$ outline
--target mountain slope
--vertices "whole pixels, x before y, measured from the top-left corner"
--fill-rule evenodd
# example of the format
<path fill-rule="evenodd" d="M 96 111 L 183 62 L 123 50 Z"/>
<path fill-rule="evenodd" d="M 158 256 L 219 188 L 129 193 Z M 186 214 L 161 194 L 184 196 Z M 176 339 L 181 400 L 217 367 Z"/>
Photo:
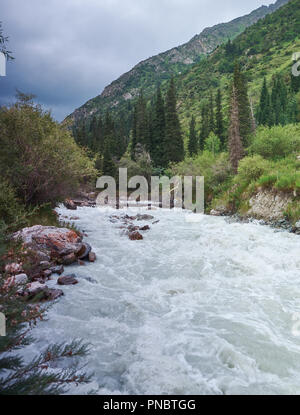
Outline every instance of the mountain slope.
<path fill-rule="evenodd" d="M 187 72 L 193 65 L 212 52 L 219 45 L 225 42 L 228 38 L 233 39 L 243 32 L 245 29 L 279 8 L 290 0 L 278 0 L 275 4 L 268 6 L 262 6 L 251 13 L 245 16 L 235 19 L 228 23 L 219 24 L 212 27 L 204 29 L 202 33 L 194 37 L 187 43 L 141 62 L 130 71 L 123 75 L 117 80 L 105 88 L 102 94 L 92 99 L 68 116 L 65 121 L 71 124 L 76 124 L 82 119 L 88 119 L 93 115 L 102 114 L 108 109 L 113 109 L 119 112 L 125 109 L 130 109 L 130 101 L 136 97 L 142 88 L 146 94 L 151 94 L 154 90 L 157 84 L 169 79 L 174 75 Z"/>
<path fill-rule="evenodd" d="M 190 117 L 194 115 L 199 125 L 203 103 L 208 101 L 211 91 L 214 95 L 219 87 L 223 93 L 223 113 L 227 114 L 229 92 L 235 60 L 239 60 L 249 82 L 249 93 L 253 106 L 256 107 L 264 77 L 265 76 L 269 85 L 274 74 L 283 74 L 289 78 L 291 74 L 292 55 L 300 49 L 300 0 L 292 0 L 279 10 L 249 27 L 232 42 L 231 51 L 224 45 L 220 46 L 205 60 L 196 65 L 187 73 L 180 76 L 176 79 L 180 116 L 184 130 L 187 131 Z"/>

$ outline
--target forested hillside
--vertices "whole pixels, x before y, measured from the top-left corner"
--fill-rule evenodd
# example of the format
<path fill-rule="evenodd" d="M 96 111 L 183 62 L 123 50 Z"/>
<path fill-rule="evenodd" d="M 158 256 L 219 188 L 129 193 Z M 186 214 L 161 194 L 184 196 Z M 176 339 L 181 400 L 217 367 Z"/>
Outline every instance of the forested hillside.
<path fill-rule="evenodd" d="M 249 169 L 262 163 L 264 167 L 244 181 L 244 185 L 228 203 L 235 210 L 242 194 L 251 183 L 251 193 L 255 190 L 255 181 L 263 180 L 263 185 L 296 191 L 299 184 L 298 165 L 293 154 L 300 150 L 297 138 L 299 134 L 300 78 L 292 75 L 292 56 L 300 47 L 300 0 L 293 0 L 276 12 L 266 17 L 247 29 L 234 40 L 229 40 L 192 68 L 188 73 L 177 76 L 157 87 L 156 92 L 149 96 L 142 89 L 137 99 L 133 101 L 129 117 L 116 118 L 114 113 L 107 112 L 104 118 L 93 116 L 91 122 L 82 122 L 74 131 L 75 138 L 81 146 L 88 146 L 97 156 L 97 167 L 102 173 L 114 175 L 119 167 L 128 167 L 130 175 L 142 174 L 148 177 L 152 174 L 173 174 L 204 175 L 206 179 L 206 199 L 208 209 L 224 191 L 229 190 L 243 165 Z M 298 214 L 292 213 L 294 219 Z M 261 179 L 264 172 L 266 177 Z"/>
<path fill-rule="evenodd" d="M 202 59 L 213 51 L 219 45 L 225 42 L 229 39 L 233 39 L 260 19 L 273 12 L 290 0 L 277 0 L 275 4 L 258 8 L 248 15 L 235 19 L 231 22 L 219 24 L 212 27 L 204 29 L 202 33 L 193 37 L 189 42 L 141 62 L 130 71 L 119 78 L 110 85 L 106 87 L 102 94 L 90 100 L 85 104 L 69 116 L 66 121 L 77 124 L 83 119 L 88 123 L 93 116 L 104 115 L 107 110 L 111 110 L 119 116 L 126 113 L 132 109 L 132 103 L 139 94 L 141 88 L 146 95 L 154 93 L 157 85 L 162 83 L 172 77 L 186 72 Z"/>

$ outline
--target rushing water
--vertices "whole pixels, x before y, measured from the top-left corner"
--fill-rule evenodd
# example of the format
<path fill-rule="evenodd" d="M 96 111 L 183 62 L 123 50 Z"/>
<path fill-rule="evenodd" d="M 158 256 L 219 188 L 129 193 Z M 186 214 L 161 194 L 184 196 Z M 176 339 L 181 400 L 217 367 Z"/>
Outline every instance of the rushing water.
<path fill-rule="evenodd" d="M 49 321 L 40 323 L 33 333 L 37 341 L 27 348 L 27 357 L 32 356 L 48 343 L 71 340 L 75 337 L 84 339 L 92 344 L 92 352 L 85 360 L 95 375 L 92 385 L 72 389 L 70 393 L 84 393 L 92 388 L 100 394 L 276 394 L 300 394 L 300 323 L 300 272 L 300 240 L 297 236 L 255 224 L 228 223 L 225 219 L 206 216 L 199 217 L 199 223 L 189 223 L 182 212 L 158 210 L 152 213 L 160 222 L 151 226 L 143 241 L 130 241 L 119 228 L 121 222 L 111 223 L 109 217 L 117 212 L 80 207 L 75 214 L 81 218 L 75 224 L 88 234 L 88 241 L 97 255 L 97 262 L 84 267 L 74 266 L 66 269 L 67 273 L 75 273 L 80 282 L 77 286 L 64 287 L 65 295 L 49 310 Z M 59 208 L 59 213 L 70 216 L 70 212 Z"/>

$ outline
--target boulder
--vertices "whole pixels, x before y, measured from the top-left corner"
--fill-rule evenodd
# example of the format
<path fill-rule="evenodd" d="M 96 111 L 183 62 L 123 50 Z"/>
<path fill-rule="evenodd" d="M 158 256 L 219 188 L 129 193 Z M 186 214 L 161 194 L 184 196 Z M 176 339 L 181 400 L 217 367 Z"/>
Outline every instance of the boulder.
<path fill-rule="evenodd" d="M 152 220 L 155 218 L 151 215 L 145 214 L 142 214 L 144 215 L 138 214 L 136 218 L 137 221 L 145 221 Z"/>
<path fill-rule="evenodd" d="M 94 263 L 96 260 L 96 254 L 94 252 L 90 252 L 88 257 L 89 261 L 90 262 Z"/>
<path fill-rule="evenodd" d="M 130 225 L 128 227 L 128 231 L 130 232 L 134 232 L 139 230 L 140 228 L 138 226 Z"/>
<path fill-rule="evenodd" d="M 77 207 L 73 200 L 69 199 L 66 199 L 64 203 L 65 207 L 70 210 L 77 210 Z"/>
<path fill-rule="evenodd" d="M 18 285 L 23 285 L 28 283 L 28 278 L 26 274 L 20 274 L 18 275 L 9 277 L 5 282 L 5 287 L 8 286 L 8 287 Z"/>
<path fill-rule="evenodd" d="M 28 284 L 26 288 L 26 293 L 33 295 L 36 295 L 42 290 L 46 287 L 45 284 L 43 284 L 39 282 L 33 282 L 29 284 Z"/>
<path fill-rule="evenodd" d="M 29 301 L 33 299 L 37 296 L 39 296 L 38 300 L 42 302 L 43 301 L 53 301 L 60 297 L 64 295 L 63 291 L 49 288 L 44 284 L 42 284 L 38 282 L 34 282 L 30 284 L 29 284 L 24 294 L 27 298 L 28 302 Z"/>
<path fill-rule="evenodd" d="M 77 257 L 81 260 L 82 260 L 88 257 L 88 256 L 91 251 L 91 246 L 87 243 L 83 243 L 82 246 L 81 250 L 77 253 Z"/>
<path fill-rule="evenodd" d="M 52 275 L 52 271 L 49 269 L 44 271 L 43 272 L 43 278 L 47 280 L 50 279 L 51 275 Z"/>
<path fill-rule="evenodd" d="M 58 265 L 60 266 L 51 267 L 50 270 L 51 270 L 53 274 L 57 274 L 59 275 L 63 274 L 64 270 L 64 266 L 62 265 Z"/>
<path fill-rule="evenodd" d="M 145 225 L 145 226 L 138 228 L 142 231 L 146 231 L 150 230 L 150 226 L 149 225 Z"/>
<path fill-rule="evenodd" d="M 77 277 L 73 274 L 69 276 L 63 276 L 58 278 L 58 282 L 57 280 L 58 285 L 74 285 L 78 284 L 78 280 L 74 277 Z"/>
<path fill-rule="evenodd" d="M 143 236 L 138 232 L 133 232 L 129 233 L 129 239 L 133 241 L 139 240 L 143 240 Z"/>
<path fill-rule="evenodd" d="M 42 301 L 54 301 L 58 299 L 60 297 L 64 295 L 63 291 L 59 289 L 51 289 L 47 287 L 43 292 L 43 296 L 41 300 Z"/>
<path fill-rule="evenodd" d="M 39 262 L 41 263 L 39 264 L 42 270 L 47 270 L 51 268 L 51 266 L 50 262 L 46 261 L 41 261 L 43 262 Z"/>
<path fill-rule="evenodd" d="M 22 266 L 21 264 L 15 263 L 10 263 L 5 266 L 5 272 L 12 275 L 20 274 L 23 271 Z"/>
<path fill-rule="evenodd" d="M 70 254 L 76 255 L 82 248 L 82 236 L 77 234 L 75 231 L 65 228 L 61 228 L 37 225 L 32 227 L 23 229 L 13 235 L 14 239 L 19 239 L 23 241 L 25 245 L 32 249 L 32 250 L 42 252 L 51 258 L 56 260 L 64 257 Z"/>
<path fill-rule="evenodd" d="M 70 254 L 63 257 L 62 257 L 61 261 L 63 265 L 67 266 L 72 264 L 76 262 L 77 258 L 75 254 L 74 253 L 70 253 Z"/>

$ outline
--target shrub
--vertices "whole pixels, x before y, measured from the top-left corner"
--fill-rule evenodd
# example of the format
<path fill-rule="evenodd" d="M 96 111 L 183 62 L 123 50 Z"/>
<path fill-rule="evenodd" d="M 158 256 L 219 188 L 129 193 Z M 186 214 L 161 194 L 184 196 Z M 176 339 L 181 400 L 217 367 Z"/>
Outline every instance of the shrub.
<path fill-rule="evenodd" d="M 296 125 L 291 124 L 283 127 L 281 126 L 269 127 L 261 127 L 259 128 L 251 146 L 250 145 L 249 151 L 253 154 L 257 154 L 267 159 L 274 159 L 274 160 L 286 157 L 292 154 L 300 151 L 300 125 L 296 124 Z"/>
<path fill-rule="evenodd" d="M 235 180 L 238 182 L 243 181 L 241 182 L 249 183 L 258 179 L 269 169 L 270 163 L 259 155 L 250 156 L 245 158 L 240 161 L 238 169 L 238 174 Z"/>
<path fill-rule="evenodd" d="M 78 186 L 80 182 L 90 180 L 96 176 L 96 171 L 91 160 L 87 156 L 85 150 L 78 147 L 69 132 L 53 120 L 48 112 L 44 112 L 40 106 L 34 104 L 29 97 L 22 96 L 19 102 L 9 108 L 2 108 L 0 112 L 0 143 L 1 147 L 0 158 L 0 175 L 9 181 L 24 204 L 37 204 L 45 202 L 54 202 L 62 199 L 71 194 Z"/>
<path fill-rule="evenodd" d="M 5 224 L 10 225 L 18 221 L 26 215 L 24 206 L 18 201 L 16 196 L 15 191 L 9 183 L 0 179 L 0 217 L 1 221 L 5 222 Z"/>
<path fill-rule="evenodd" d="M 203 153 L 194 158 L 188 158 L 180 163 L 172 165 L 168 173 L 171 176 L 204 176 L 205 182 L 205 199 L 207 203 L 212 197 L 212 193 L 219 193 L 226 187 L 232 176 L 231 166 L 228 157 L 228 153 L 221 153 L 217 155 L 207 151 L 204 151 Z"/>

